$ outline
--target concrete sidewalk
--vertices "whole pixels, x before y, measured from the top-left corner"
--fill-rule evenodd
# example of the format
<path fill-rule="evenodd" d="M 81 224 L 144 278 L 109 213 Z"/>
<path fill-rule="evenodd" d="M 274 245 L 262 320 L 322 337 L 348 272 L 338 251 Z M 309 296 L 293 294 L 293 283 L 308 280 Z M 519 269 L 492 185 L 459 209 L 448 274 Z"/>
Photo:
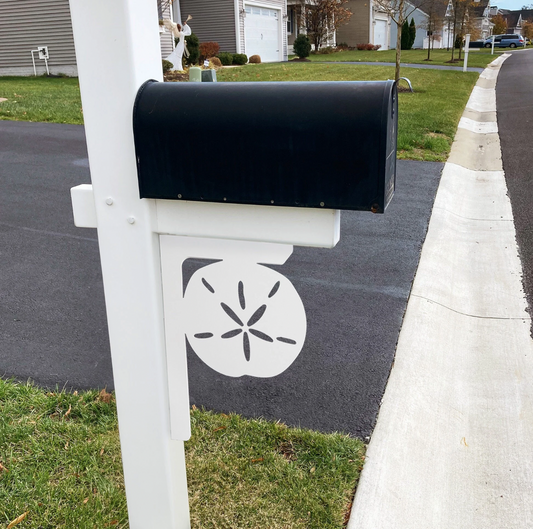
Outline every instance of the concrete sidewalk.
<path fill-rule="evenodd" d="M 529 333 L 531 321 L 521 282 L 522 269 L 515 238 L 515 229 L 502 166 L 496 119 L 495 84 L 505 54 L 492 63 L 481 75 L 463 114 L 449 160 L 445 166 L 399 340 L 396 356 L 353 507 L 348 529 L 524 529 L 533 526 L 533 384 L 533 342 Z"/>

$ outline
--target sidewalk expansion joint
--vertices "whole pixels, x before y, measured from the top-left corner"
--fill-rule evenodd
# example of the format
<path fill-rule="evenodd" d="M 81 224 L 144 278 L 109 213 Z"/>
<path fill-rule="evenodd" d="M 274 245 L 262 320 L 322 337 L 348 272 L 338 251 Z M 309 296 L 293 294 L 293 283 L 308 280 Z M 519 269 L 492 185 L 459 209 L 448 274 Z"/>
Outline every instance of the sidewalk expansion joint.
<path fill-rule="evenodd" d="M 524 317 L 505 317 L 487 316 L 483 316 L 465 313 L 452 308 L 439 302 L 426 297 L 415 294 L 410 295 L 417 298 L 422 299 L 440 306 L 454 313 L 471 318 L 486 320 L 507 321 L 518 321 L 531 322 L 531 317 L 528 316 Z"/>
<path fill-rule="evenodd" d="M 513 222 L 513 219 L 505 218 L 490 218 L 492 219 L 484 218 L 473 218 L 464 216 L 454 212 L 446 208 L 439 206 L 434 206 L 433 210 L 439 210 L 450 214 L 465 220 L 475 221 L 490 222 Z"/>

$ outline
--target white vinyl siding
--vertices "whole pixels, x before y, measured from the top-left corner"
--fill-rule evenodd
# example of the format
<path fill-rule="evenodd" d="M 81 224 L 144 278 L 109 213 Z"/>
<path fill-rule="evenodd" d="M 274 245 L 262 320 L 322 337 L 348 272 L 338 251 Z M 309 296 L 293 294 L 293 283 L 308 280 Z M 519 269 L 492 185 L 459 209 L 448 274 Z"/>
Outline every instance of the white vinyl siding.
<path fill-rule="evenodd" d="M 77 75 L 76 62 L 69 4 L 68 0 L 0 0 L 0 74 L 15 74 L 24 75 L 33 74 L 31 50 L 35 50 L 39 46 L 47 46 L 49 53 L 49 65 L 51 73 L 65 73 L 71 75 Z M 35 59 L 39 75 L 46 72 L 43 60 Z"/>
<path fill-rule="evenodd" d="M 162 58 L 168 57 L 172 52 L 174 48 L 173 39 L 173 34 L 169 30 L 165 29 L 165 31 L 160 34 L 160 38 L 161 54 Z M 172 20 L 171 6 L 169 4 L 163 12 L 159 11 L 158 16 L 159 14 L 160 19 L 168 19 Z"/>

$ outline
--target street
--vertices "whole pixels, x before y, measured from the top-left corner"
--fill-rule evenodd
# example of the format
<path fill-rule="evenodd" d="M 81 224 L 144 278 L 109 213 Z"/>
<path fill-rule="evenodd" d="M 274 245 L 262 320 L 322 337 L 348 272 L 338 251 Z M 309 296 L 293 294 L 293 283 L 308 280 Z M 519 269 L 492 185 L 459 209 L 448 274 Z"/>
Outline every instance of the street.
<path fill-rule="evenodd" d="M 530 310 L 533 305 L 533 210 L 531 206 L 533 198 L 533 56 L 531 49 L 523 52 L 515 52 L 503 64 L 496 88 L 498 125 L 500 134 L 504 170 L 513 212 L 524 276 L 523 280 Z"/>

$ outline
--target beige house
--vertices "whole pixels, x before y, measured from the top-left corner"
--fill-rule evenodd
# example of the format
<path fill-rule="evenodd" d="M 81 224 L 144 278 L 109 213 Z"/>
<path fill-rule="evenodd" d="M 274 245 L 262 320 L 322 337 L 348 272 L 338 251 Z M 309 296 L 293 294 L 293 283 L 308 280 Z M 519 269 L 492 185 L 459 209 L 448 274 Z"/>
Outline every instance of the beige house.
<path fill-rule="evenodd" d="M 46 62 L 39 58 L 38 49 L 46 48 L 48 52 L 47 64 L 51 75 L 64 74 L 76 77 L 77 69 L 69 0 L 0 0 L 0 76 L 11 75 L 41 75 L 46 73 Z M 181 22 L 181 12 L 194 16 L 191 27 L 201 41 L 217 41 L 223 51 L 262 55 L 263 62 L 287 60 L 287 31 L 286 0 L 198 0 L 175 0 L 172 6 L 166 7 L 163 12 L 159 8 L 159 18 L 170 18 Z M 173 38 L 170 32 L 160 27 L 161 57 L 166 57 L 173 51 Z"/>
<path fill-rule="evenodd" d="M 190 14 L 193 18 L 190 24 L 193 31 L 199 38 L 200 42 L 205 41 L 215 41 L 220 45 L 221 51 L 251 55 L 260 55 L 263 62 L 273 62 L 287 60 L 287 9 L 286 0 L 180 0 L 173 3 L 173 14 L 176 21 L 184 19 Z"/>
<path fill-rule="evenodd" d="M 353 14 L 349 21 L 346 25 L 340 27 L 337 33 L 337 43 L 345 43 L 349 46 L 355 46 L 358 44 L 372 44 L 381 46 L 380 50 L 386 50 L 391 47 L 390 32 L 391 22 L 390 18 L 376 3 L 371 0 L 350 0 L 346 6 Z"/>
<path fill-rule="evenodd" d="M 338 29 L 332 42 L 325 43 L 328 45 L 333 45 L 344 43 L 354 48 L 357 44 L 369 44 L 380 45 L 382 50 L 390 49 L 390 19 L 387 14 L 381 10 L 373 0 L 350 0 L 346 6 L 352 13 L 349 22 Z M 292 46 L 295 39 L 302 30 L 299 26 L 298 13 L 300 0 L 287 0 L 287 30 L 289 49 L 289 53 L 292 53 Z"/>
<path fill-rule="evenodd" d="M 34 75 L 32 56 L 33 49 L 38 74 L 46 73 L 44 60 L 39 59 L 35 50 L 42 47 L 47 47 L 49 56 L 48 63 L 51 74 L 63 73 L 69 75 L 77 75 L 77 71 L 69 4 L 68 0 L 0 0 L 0 75 Z"/>

